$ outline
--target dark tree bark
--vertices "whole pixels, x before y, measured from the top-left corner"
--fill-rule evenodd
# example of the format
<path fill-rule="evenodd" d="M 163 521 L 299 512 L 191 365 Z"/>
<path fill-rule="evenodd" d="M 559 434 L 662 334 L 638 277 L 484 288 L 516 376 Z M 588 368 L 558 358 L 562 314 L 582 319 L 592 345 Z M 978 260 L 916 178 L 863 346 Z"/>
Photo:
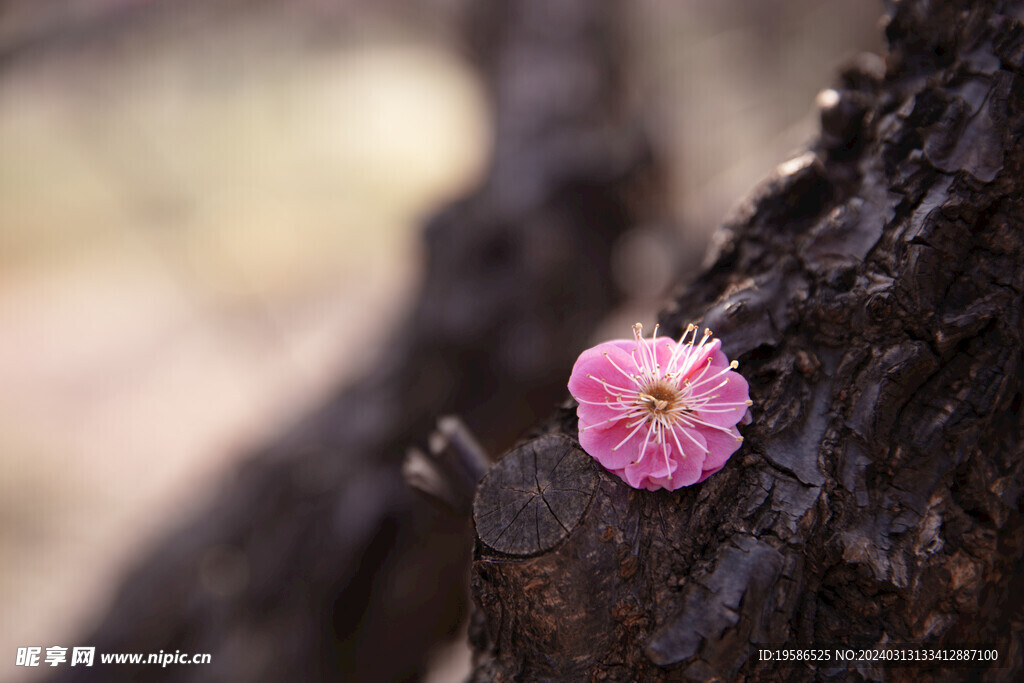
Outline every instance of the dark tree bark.
<path fill-rule="evenodd" d="M 555 477 L 550 449 L 562 453 L 577 435 L 574 404 L 568 404 L 539 431 L 559 436 L 515 450 L 484 478 L 474 507 L 478 538 L 473 569 L 475 680 L 834 679 L 957 680 L 968 672 L 922 665 L 883 671 L 875 665 L 782 665 L 757 661 L 758 647 L 820 644 L 859 648 L 889 642 L 943 645 L 987 644 L 999 649 L 999 666 L 972 671 L 981 680 L 1018 680 L 1024 671 L 1024 498 L 1024 423 L 1021 419 L 1024 261 L 1024 3 L 905 0 L 892 4 L 885 31 L 891 46 L 886 62 L 862 57 L 842 72 L 837 88 L 820 96 L 822 133 L 810 152 L 783 165 L 720 230 L 709 264 L 662 316 L 663 331 L 678 335 L 688 322 L 703 319 L 750 382 L 754 421 L 742 430 L 747 440 L 722 471 L 703 483 L 674 493 L 635 491 L 593 462 L 577 489 L 588 497 L 586 512 L 559 531 L 538 503 L 533 526 L 507 514 L 508 533 L 493 523 L 502 505 L 534 503 L 521 483 L 537 474 L 535 497 L 544 498 L 543 477 Z M 559 535 L 551 549 L 537 541 Z"/>
<path fill-rule="evenodd" d="M 201 515 L 164 539 L 130 576 L 96 631 L 82 638 L 101 652 L 163 652 L 212 653 L 211 666 L 61 668 L 59 680 L 311 681 L 316 680 L 416 680 L 438 639 L 454 636 L 466 615 L 472 535 L 467 516 L 452 514 L 410 493 L 400 470 L 408 447 L 426 442 L 439 415 L 458 413 L 492 452 L 500 452 L 563 397 L 565 377 L 579 347 L 615 298 L 608 265 L 615 237 L 658 210 L 658 174 L 643 138 L 626 117 L 618 75 L 620 22 L 609 1 L 557 0 L 553 2 L 484 3 L 472 30 L 487 31 L 479 56 L 493 96 L 497 135 L 492 171 L 481 189 L 438 214 L 426 228 L 427 274 L 409 318 L 382 350 L 368 350 L 369 373 L 357 385 L 341 389 L 321 410 L 254 455 Z M 565 69 L 585 69 L 588 75 L 569 96 L 549 76 Z"/>

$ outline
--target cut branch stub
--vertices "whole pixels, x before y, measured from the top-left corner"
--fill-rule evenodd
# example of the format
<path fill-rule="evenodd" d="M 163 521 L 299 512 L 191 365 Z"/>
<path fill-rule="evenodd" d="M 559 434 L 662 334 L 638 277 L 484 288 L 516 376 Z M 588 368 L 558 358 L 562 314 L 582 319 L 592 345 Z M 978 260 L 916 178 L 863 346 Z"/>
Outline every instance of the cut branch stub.
<path fill-rule="evenodd" d="M 578 524 L 594 494 L 597 481 L 593 461 L 567 437 L 547 435 L 531 441 L 509 452 L 486 475 L 479 486 L 473 507 L 474 520 L 479 539 L 493 550 L 510 555 L 524 556 L 548 551 L 567 536 Z"/>

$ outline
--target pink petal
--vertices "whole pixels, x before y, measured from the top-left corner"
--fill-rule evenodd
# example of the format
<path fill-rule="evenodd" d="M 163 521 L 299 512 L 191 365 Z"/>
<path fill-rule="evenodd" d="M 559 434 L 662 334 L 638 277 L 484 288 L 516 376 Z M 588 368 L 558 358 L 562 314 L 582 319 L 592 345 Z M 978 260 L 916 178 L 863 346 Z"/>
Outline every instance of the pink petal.
<path fill-rule="evenodd" d="M 737 372 L 731 371 L 725 374 L 722 379 L 728 381 L 726 384 L 716 391 L 718 398 L 718 402 L 730 403 L 735 402 L 744 402 L 749 399 L 749 386 L 745 378 Z M 741 416 L 746 409 L 746 406 L 741 406 L 740 411 Z"/>
<path fill-rule="evenodd" d="M 627 466 L 624 470 L 624 479 L 628 485 L 634 488 L 645 488 L 647 481 L 647 475 L 639 468 Z"/>
<path fill-rule="evenodd" d="M 625 423 L 621 421 L 609 429 L 587 429 L 580 432 L 579 441 L 584 450 L 609 470 L 622 469 L 637 459 L 639 447 L 644 438 L 645 430 L 642 426 L 636 433 L 617 450 L 613 450 L 619 443 L 623 441 L 633 428 L 626 428 Z"/>
<path fill-rule="evenodd" d="M 679 442 L 683 449 L 684 453 L 679 453 L 674 440 L 671 435 L 667 436 L 675 454 L 674 458 L 677 465 L 670 482 L 665 488 L 672 490 L 695 483 L 698 479 L 703 468 L 705 457 L 705 453 L 701 447 L 706 447 L 707 443 L 704 434 L 697 430 L 691 429 L 686 431 L 693 440 L 683 433 L 683 428 L 677 425 L 674 429 Z M 701 446 L 695 445 L 694 440 Z"/>
<path fill-rule="evenodd" d="M 709 383 L 706 387 L 711 388 L 725 381 L 725 384 L 713 392 L 716 397 L 707 404 L 706 408 L 713 410 L 720 410 L 723 404 L 742 403 L 749 399 L 749 389 L 747 381 L 737 372 L 730 371 L 720 378 Z M 730 409 L 726 412 L 708 412 L 698 411 L 699 417 L 710 424 L 726 427 L 730 427 L 740 422 L 747 410 L 747 406 L 743 404 Z"/>
<path fill-rule="evenodd" d="M 619 410 L 607 406 L 584 404 L 580 403 L 576 410 L 580 421 L 580 433 L 607 430 L 613 428 L 617 425 L 622 423 L 622 419 L 625 418 L 625 411 Z"/>
<path fill-rule="evenodd" d="M 608 389 L 597 380 L 604 380 L 611 385 L 636 390 L 636 385 L 616 369 L 612 362 L 624 371 L 631 374 L 635 373 L 637 369 L 630 356 L 612 342 L 607 342 L 587 350 L 582 353 L 575 363 L 568 384 L 569 391 L 573 396 L 590 401 L 602 401 L 610 395 Z"/>
<path fill-rule="evenodd" d="M 638 463 L 627 465 L 624 469 L 626 482 L 635 488 L 643 487 L 645 479 L 666 478 L 678 468 L 677 463 L 674 458 L 674 453 L 669 449 L 669 460 L 666 466 L 665 457 L 660 444 L 648 445 L 647 452 Z"/>
<path fill-rule="evenodd" d="M 673 491 L 684 486 L 678 479 L 658 478 L 646 480 L 644 488 L 650 491 L 655 491 L 663 489 Z"/>
<path fill-rule="evenodd" d="M 680 488 L 691 485 L 701 480 L 698 478 L 691 480 L 691 478 L 684 478 L 677 473 L 674 473 L 672 478 L 649 478 L 647 482 L 656 488 L 649 488 L 649 490 L 656 490 L 660 487 L 670 491 L 674 491 Z"/>
<path fill-rule="evenodd" d="M 625 416 L 626 411 L 621 408 L 603 404 L 604 402 L 617 403 L 616 387 L 631 389 L 636 388 L 631 380 L 616 369 L 614 363 L 625 372 L 632 373 L 636 370 L 631 358 L 613 342 L 608 342 L 584 351 L 575 363 L 568 385 L 571 394 L 580 401 L 577 413 L 580 420 L 581 434 L 594 429 L 605 430 L 612 428 Z M 604 380 L 609 387 L 598 380 Z M 598 406 L 591 402 L 599 402 Z"/>
<path fill-rule="evenodd" d="M 720 469 L 734 452 L 740 447 L 741 443 L 738 439 L 739 434 L 734 426 L 729 433 L 710 429 L 704 429 L 700 430 L 706 442 L 709 452 L 703 464 L 704 469 Z"/>
<path fill-rule="evenodd" d="M 623 351 L 627 354 L 632 354 L 632 352 L 636 350 L 636 345 L 635 340 L 629 340 L 622 339 L 618 340 L 613 340 L 604 343 L 613 346 Z"/>

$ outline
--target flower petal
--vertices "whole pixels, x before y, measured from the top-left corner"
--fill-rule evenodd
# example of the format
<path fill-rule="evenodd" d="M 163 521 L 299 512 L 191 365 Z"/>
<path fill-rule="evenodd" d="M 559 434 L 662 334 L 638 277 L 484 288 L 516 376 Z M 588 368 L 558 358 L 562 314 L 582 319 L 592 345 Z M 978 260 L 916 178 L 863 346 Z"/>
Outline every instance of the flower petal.
<path fill-rule="evenodd" d="M 666 435 L 671 446 L 670 455 L 676 465 L 670 477 L 652 477 L 652 481 L 659 481 L 664 488 L 672 490 L 695 483 L 701 474 L 705 457 L 706 441 L 703 434 L 697 430 L 684 428 L 677 425 L 672 429 L 672 433 Z M 683 452 L 679 451 L 677 443 L 682 446 Z"/>
<path fill-rule="evenodd" d="M 728 433 L 717 430 L 707 429 L 700 430 L 705 439 L 709 451 L 703 465 L 703 469 L 720 469 L 734 452 L 740 447 L 739 433 L 733 426 Z"/>
<path fill-rule="evenodd" d="M 726 427 L 730 427 L 740 422 L 748 408 L 745 403 L 749 398 L 749 389 L 747 381 L 737 372 L 729 371 L 719 379 L 709 384 L 709 388 L 722 384 L 712 393 L 715 397 L 704 406 L 705 410 L 697 410 L 698 415 L 701 419 L 711 424 Z M 730 406 L 729 404 L 739 404 Z"/>
<path fill-rule="evenodd" d="M 630 433 L 635 428 L 628 428 L 621 421 L 609 429 L 590 429 L 582 430 L 579 434 L 579 441 L 584 450 L 598 461 L 601 465 L 610 470 L 622 469 L 637 459 L 639 447 L 643 440 L 644 434 L 643 426 L 630 438 L 618 446 Z"/>
<path fill-rule="evenodd" d="M 673 448 L 667 449 L 669 458 L 666 463 L 665 452 L 660 444 L 649 444 L 645 455 L 638 462 L 627 465 L 624 469 L 624 480 L 635 488 L 642 488 L 646 479 L 667 478 L 678 468 L 678 460 Z"/>
<path fill-rule="evenodd" d="M 575 363 L 568 384 L 569 391 L 575 397 L 590 401 L 603 401 L 610 396 L 614 399 L 614 386 L 633 391 L 637 389 L 635 383 L 625 376 L 616 367 L 629 374 L 637 373 L 637 369 L 630 355 L 610 341 L 587 350 L 582 353 Z"/>
<path fill-rule="evenodd" d="M 611 404 L 607 405 L 593 405 L 580 403 L 577 409 L 577 414 L 580 420 L 580 433 L 597 430 L 606 430 L 614 427 L 624 419 L 628 420 L 627 411 L 614 408 Z"/>

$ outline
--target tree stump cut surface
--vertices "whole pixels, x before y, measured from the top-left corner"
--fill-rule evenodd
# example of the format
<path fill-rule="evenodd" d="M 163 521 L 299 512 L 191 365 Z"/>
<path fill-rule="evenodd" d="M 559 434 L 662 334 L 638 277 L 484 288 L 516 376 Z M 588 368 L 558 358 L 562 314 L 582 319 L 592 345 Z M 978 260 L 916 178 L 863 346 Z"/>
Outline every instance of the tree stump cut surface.
<path fill-rule="evenodd" d="M 547 551 L 564 539 L 578 524 L 593 496 L 597 480 L 592 459 L 569 439 L 561 436 L 547 435 L 531 441 L 509 452 L 482 480 L 474 504 L 474 519 L 480 540 L 493 550 L 510 555 L 525 556 Z"/>

